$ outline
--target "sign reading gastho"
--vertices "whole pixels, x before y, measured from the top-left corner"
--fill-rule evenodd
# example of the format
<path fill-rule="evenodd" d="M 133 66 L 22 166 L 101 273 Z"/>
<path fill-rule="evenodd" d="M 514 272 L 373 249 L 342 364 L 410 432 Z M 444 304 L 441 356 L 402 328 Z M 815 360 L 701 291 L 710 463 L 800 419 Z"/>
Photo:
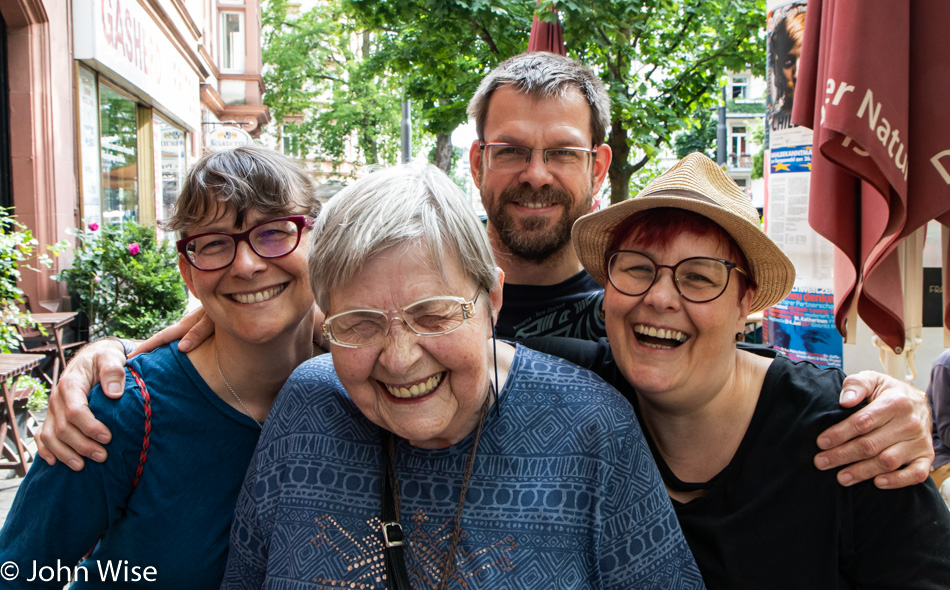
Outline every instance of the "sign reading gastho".
<path fill-rule="evenodd" d="M 133 87 L 137 94 L 143 95 L 194 131 L 200 129 L 199 76 L 176 46 L 136 0 L 75 0 L 73 4 L 74 24 L 74 58 L 85 62 L 120 85 Z"/>
<path fill-rule="evenodd" d="M 215 151 L 243 146 L 251 143 L 252 139 L 248 133 L 241 128 L 233 127 L 219 127 L 207 134 L 206 146 L 210 149 Z"/>

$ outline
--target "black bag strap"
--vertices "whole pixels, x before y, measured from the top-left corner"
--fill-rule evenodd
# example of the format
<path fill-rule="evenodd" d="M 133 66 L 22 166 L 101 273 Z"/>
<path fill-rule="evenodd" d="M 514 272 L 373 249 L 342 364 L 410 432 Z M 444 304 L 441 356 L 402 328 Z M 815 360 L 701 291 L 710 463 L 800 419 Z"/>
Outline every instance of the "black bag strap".
<path fill-rule="evenodd" d="M 392 478 L 389 467 L 391 447 L 391 434 L 380 428 L 381 456 L 382 470 L 381 495 L 382 513 L 381 524 L 388 585 L 389 590 L 411 590 L 406 564 L 405 550 L 407 542 L 401 525 L 395 511 Z"/>

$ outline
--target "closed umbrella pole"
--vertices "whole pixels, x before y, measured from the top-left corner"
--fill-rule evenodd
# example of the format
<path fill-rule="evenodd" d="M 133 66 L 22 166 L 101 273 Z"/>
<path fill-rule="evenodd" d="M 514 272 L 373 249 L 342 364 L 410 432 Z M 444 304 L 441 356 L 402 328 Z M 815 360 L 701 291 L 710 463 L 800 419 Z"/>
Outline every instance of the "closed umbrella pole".
<path fill-rule="evenodd" d="M 552 5 L 551 10 L 554 14 L 554 19 L 550 22 L 544 21 L 539 18 L 536 12 L 533 18 L 531 30 L 528 43 L 527 52 L 533 52 L 537 51 L 548 52 L 566 56 L 566 50 L 563 35 L 563 30 L 558 18 L 556 9 Z M 540 4 L 540 0 L 537 0 L 536 6 Z"/>

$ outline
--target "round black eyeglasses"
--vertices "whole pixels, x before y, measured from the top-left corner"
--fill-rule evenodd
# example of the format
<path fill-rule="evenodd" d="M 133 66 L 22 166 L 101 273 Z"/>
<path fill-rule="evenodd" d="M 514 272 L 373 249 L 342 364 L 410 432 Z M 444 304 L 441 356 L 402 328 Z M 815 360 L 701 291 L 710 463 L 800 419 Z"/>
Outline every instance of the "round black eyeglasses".
<path fill-rule="evenodd" d="M 747 276 L 747 272 L 732 261 L 709 257 L 692 257 L 684 259 L 673 265 L 659 265 L 647 255 L 641 252 L 626 250 L 613 250 L 606 252 L 605 257 L 608 274 L 608 279 L 615 289 L 629 296 L 638 296 L 647 293 L 657 281 L 660 269 L 667 268 L 671 270 L 676 288 L 683 298 L 694 303 L 702 303 L 715 300 L 725 292 L 733 269 Z"/>
<path fill-rule="evenodd" d="M 266 220 L 241 233 L 212 232 L 186 237 L 176 242 L 177 249 L 194 268 L 204 271 L 213 271 L 222 269 L 232 264 L 236 256 L 237 244 L 242 241 L 247 242 L 253 251 L 262 258 L 271 259 L 287 256 L 296 249 L 300 241 L 303 228 L 313 228 L 314 221 L 312 217 L 298 215 Z"/>

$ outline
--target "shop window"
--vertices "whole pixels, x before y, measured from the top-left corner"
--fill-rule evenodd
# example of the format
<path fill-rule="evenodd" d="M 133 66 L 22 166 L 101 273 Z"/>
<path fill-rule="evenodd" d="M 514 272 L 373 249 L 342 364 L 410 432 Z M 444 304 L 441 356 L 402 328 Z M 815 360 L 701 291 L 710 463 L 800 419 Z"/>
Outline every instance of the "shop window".
<path fill-rule="evenodd" d="M 155 162 L 155 208 L 157 221 L 167 220 L 172 214 L 174 207 L 181 190 L 186 170 L 186 135 L 183 130 L 157 115 L 153 115 L 153 136 L 155 143 L 154 151 L 156 155 Z"/>
<path fill-rule="evenodd" d="M 138 139 L 137 108 L 136 104 L 109 86 L 100 82 L 99 87 L 99 109 L 101 180 L 101 198 L 102 220 L 106 222 L 138 221 L 140 219 L 138 197 L 139 188 L 138 179 L 139 173 L 137 163 Z"/>
<path fill-rule="evenodd" d="M 221 12 L 221 37 L 222 41 L 221 62 L 221 73 L 243 73 L 245 65 L 245 42 L 243 28 L 243 13 L 233 12 Z"/>

